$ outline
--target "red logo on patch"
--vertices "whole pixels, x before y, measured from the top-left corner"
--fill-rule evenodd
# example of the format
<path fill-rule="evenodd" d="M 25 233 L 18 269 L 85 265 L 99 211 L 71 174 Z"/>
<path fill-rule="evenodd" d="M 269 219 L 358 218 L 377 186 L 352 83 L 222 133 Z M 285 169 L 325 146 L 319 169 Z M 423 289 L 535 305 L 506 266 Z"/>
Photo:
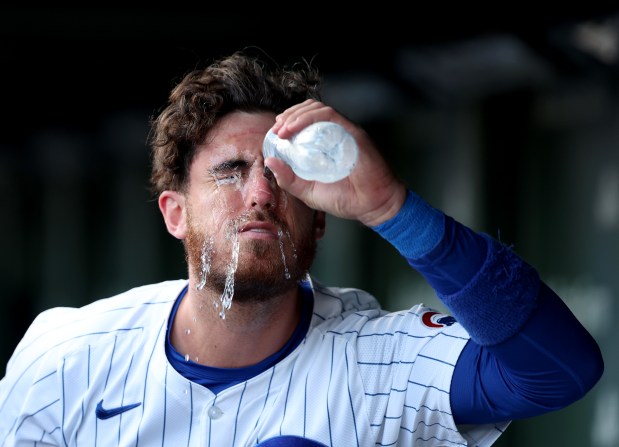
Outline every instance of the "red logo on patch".
<path fill-rule="evenodd" d="M 453 325 L 457 320 L 452 316 L 448 315 L 435 311 L 427 311 L 422 314 L 421 319 L 424 325 L 428 327 L 435 328 L 439 328 Z"/>

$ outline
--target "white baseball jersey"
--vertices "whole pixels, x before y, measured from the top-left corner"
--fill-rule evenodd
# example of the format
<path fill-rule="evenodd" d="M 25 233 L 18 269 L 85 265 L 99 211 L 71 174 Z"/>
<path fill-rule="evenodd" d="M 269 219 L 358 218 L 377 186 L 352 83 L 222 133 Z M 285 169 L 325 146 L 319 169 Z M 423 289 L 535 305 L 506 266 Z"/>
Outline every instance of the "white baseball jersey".
<path fill-rule="evenodd" d="M 310 328 L 303 342 L 279 364 L 248 380 L 215 394 L 183 377 L 168 362 L 165 351 L 166 335 L 171 308 L 188 281 L 176 280 L 136 288 L 111 298 L 100 300 L 78 309 L 58 307 L 39 314 L 14 352 L 0 383 L 0 446 L 208 446 L 212 447 L 285 446 L 490 446 L 509 424 L 456 427 L 450 412 L 450 383 L 455 363 L 469 336 L 459 324 L 443 325 L 421 304 L 408 311 L 386 313 L 372 296 L 360 290 L 314 286 L 314 309 Z"/>

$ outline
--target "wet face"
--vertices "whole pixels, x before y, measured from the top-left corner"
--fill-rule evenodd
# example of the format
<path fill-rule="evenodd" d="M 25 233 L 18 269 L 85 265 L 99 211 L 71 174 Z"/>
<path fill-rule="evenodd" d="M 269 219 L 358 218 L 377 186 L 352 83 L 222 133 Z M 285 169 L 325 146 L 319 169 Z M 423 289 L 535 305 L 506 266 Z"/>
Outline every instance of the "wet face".
<path fill-rule="evenodd" d="M 209 135 L 199 150 L 190 170 L 188 192 L 183 196 L 187 226 L 185 243 L 190 270 L 196 279 L 196 287 L 214 291 L 222 295 L 225 307 L 225 294 L 237 301 L 262 300 L 295 287 L 308 270 L 315 256 L 317 237 L 322 234 L 323 216 L 310 209 L 304 204 L 278 187 L 272 174 L 264 167 L 262 155 L 262 142 L 275 117 L 271 114 L 251 114 L 236 112 L 225 117 Z"/>

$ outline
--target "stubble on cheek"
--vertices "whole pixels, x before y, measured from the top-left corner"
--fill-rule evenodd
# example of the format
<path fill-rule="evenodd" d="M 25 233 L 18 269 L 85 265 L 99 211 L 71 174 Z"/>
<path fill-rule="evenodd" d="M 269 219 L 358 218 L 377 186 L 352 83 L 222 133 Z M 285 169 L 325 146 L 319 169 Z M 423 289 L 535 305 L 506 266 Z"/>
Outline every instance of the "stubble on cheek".
<path fill-rule="evenodd" d="M 277 216 L 286 214 L 292 204 L 286 194 L 280 195 L 277 207 L 274 211 L 250 209 L 231 218 L 234 212 L 226 201 L 227 195 L 219 193 L 224 191 L 218 189 L 216 198 L 207 210 L 213 214 L 201 213 L 211 219 L 207 222 L 197 222 L 191 208 L 187 208 L 188 233 L 185 242 L 187 261 L 198 285 L 223 296 L 232 282 L 234 286 L 234 299 L 239 301 L 263 299 L 296 286 L 297 282 L 305 277 L 315 257 L 316 251 L 316 241 L 314 235 L 314 226 L 311 219 L 291 230 Z M 268 221 L 279 229 L 278 239 L 267 240 L 244 238 L 239 241 L 239 228 L 248 221 Z"/>

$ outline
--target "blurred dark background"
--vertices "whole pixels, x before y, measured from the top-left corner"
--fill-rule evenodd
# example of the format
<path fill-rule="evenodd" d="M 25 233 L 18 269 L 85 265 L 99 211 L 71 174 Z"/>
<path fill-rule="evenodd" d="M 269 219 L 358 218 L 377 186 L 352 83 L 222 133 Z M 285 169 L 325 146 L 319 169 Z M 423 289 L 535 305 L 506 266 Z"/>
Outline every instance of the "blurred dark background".
<path fill-rule="evenodd" d="M 147 192 L 149 119 L 165 102 L 170 90 L 186 72 L 243 47 L 254 47 L 284 64 L 310 59 L 325 75 L 324 99 L 368 129 L 402 178 L 427 200 L 469 226 L 500 238 L 527 259 L 565 300 L 602 346 L 606 362 L 606 374 L 591 394 L 568 409 L 539 418 L 514 422 L 497 446 L 619 446 L 619 409 L 617 333 L 613 333 L 619 289 L 619 3 L 591 1 L 553 7 L 515 2 L 492 5 L 383 7 L 383 11 L 369 10 L 332 14 L 332 5 L 313 4 L 297 10 L 270 4 L 269 10 L 210 11 L 205 8 L 0 8 L 0 79 L 1 83 L 0 184 L 2 195 L 0 278 L 0 365 L 4 365 L 35 314 L 51 306 L 79 306 L 138 285 L 186 276 L 182 246 L 167 234 L 157 208 Z M 422 302 L 442 308 L 426 285 L 384 241 L 357 223 L 330 218 L 326 238 L 322 241 L 313 273 L 325 282 L 368 289 L 390 310 Z"/>

